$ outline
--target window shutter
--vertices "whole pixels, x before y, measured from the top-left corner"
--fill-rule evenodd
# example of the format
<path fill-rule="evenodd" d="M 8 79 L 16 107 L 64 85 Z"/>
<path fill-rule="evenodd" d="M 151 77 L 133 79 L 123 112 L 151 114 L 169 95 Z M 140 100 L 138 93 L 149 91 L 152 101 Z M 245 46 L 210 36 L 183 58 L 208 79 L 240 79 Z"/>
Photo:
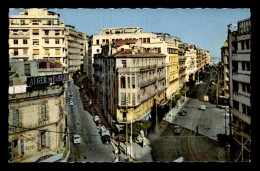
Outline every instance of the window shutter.
<path fill-rule="evenodd" d="M 121 105 L 126 105 L 126 93 L 121 93 Z"/>
<path fill-rule="evenodd" d="M 46 119 L 46 107 L 47 106 L 43 105 L 41 107 L 41 119 L 44 120 Z"/>
<path fill-rule="evenodd" d="M 49 55 L 50 52 L 49 49 L 45 49 L 45 55 Z"/>
<path fill-rule="evenodd" d="M 39 49 L 33 49 L 33 55 L 39 55 Z"/>
<path fill-rule="evenodd" d="M 40 135 L 42 135 L 41 140 L 42 138 L 42 146 L 45 147 L 46 145 L 46 134 L 45 136 L 46 132 L 45 132 Z"/>
<path fill-rule="evenodd" d="M 47 132 L 47 146 L 50 147 L 50 132 Z"/>
<path fill-rule="evenodd" d="M 8 142 L 8 149 L 9 155 L 9 159 L 12 159 L 13 158 L 13 154 L 12 143 L 10 142 Z"/>
<path fill-rule="evenodd" d="M 19 113 L 18 109 L 14 109 L 13 112 L 13 126 L 18 127 L 19 125 L 18 126 L 19 120 Z"/>
<path fill-rule="evenodd" d="M 39 30 L 33 30 L 34 35 L 35 34 L 39 34 Z"/>
<path fill-rule="evenodd" d="M 39 134 L 41 133 L 37 134 L 37 140 L 38 146 L 38 150 L 41 150 L 41 134 Z"/>
<path fill-rule="evenodd" d="M 23 156 L 24 152 L 24 139 L 20 139 L 20 147 L 21 153 Z"/>
<path fill-rule="evenodd" d="M 132 105 L 136 105 L 136 104 L 135 101 L 136 103 L 135 98 L 135 93 L 132 93 Z"/>

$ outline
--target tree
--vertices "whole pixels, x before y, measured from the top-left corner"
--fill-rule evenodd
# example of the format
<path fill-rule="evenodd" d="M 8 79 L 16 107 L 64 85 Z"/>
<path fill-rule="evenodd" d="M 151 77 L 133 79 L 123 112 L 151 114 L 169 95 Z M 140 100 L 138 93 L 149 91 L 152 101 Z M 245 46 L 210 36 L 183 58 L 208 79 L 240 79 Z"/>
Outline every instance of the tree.
<path fill-rule="evenodd" d="M 141 130 L 145 130 L 150 128 L 152 124 L 152 122 L 147 120 L 141 120 L 137 121 L 133 123 L 132 124 L 132 134 L 134 140 L 139 135 Z M 128 124 L 128 131 L 127 129 L 128 138 L 130 137 L 131 133 L 131 124 Z M 123 131 L 125 132 L 125 127 Z"/>
<path fill-rule="evenodd" d="M 176 94 L 175 97 L 176 100 L 178 100 L 183 96 L 180 94 Z"/>

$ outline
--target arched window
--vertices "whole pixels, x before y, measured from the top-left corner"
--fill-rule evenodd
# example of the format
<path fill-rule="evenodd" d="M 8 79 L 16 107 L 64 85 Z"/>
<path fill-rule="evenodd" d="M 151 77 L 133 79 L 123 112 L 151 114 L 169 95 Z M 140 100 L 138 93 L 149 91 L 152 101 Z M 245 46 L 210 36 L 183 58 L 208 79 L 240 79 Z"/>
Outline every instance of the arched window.
<path fill-rule="evenodd" d="M 121 88 L 125 88 L 125 78 L 126 77 L 122 76 L 120 78 L 120 86 Z"/>

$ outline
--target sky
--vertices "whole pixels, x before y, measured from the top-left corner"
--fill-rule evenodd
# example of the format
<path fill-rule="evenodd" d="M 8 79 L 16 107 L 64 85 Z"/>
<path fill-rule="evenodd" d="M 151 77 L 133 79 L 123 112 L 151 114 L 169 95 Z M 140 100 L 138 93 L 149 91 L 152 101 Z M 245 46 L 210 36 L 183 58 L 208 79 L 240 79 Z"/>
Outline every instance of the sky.
<path fill-rule="evenodd" d="M 75 26 L 75 29 L 88 35 L 99 34 L 102 28 L 121 27 L 142 27 L 143 32 L 167 33 L 171 35 L 180 38 L 183 43 L 188 43 L 210 51 L 212 57 L 221 57 L 220 49 L 224 44 L 227 38 L 227 25 L 231 24 L 235 24 L 239 21 L 251 17 L 250 9 L 245 8 L 233 9 L 168 9 L 164 8 L 152 9 L 131 9 L 127 8 L 119 9 L 91 9 L 83 8 L 69 9 L 71 8 L 57 9 L 48 9 L 60 14 L 60 19 L 65 21 L 65 25 L 71 25 Z M 24 9 L 9 9 L 9 15 L 19 15 L 19 11 Z"/>

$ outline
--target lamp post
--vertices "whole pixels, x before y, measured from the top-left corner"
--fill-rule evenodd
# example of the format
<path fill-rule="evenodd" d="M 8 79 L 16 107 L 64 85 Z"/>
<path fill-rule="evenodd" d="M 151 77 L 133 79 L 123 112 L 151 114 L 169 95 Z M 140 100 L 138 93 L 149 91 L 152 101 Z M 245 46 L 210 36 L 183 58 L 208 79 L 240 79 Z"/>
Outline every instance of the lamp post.
<path fill-rule="evenodd" d="M 132 157 L 133 156 L 132 151 L 133 151 L 133 147 L 132 134 L 132 125 L 133 115 L 131 111 L 131 131 L 130 144 L 130 157 Z"/>
<path fill-rule="evenodd" d="M 155 101 L 156 103 L 156 133 L 158 133 L 158 122 L 157 109 L 157 100 Z"/>

